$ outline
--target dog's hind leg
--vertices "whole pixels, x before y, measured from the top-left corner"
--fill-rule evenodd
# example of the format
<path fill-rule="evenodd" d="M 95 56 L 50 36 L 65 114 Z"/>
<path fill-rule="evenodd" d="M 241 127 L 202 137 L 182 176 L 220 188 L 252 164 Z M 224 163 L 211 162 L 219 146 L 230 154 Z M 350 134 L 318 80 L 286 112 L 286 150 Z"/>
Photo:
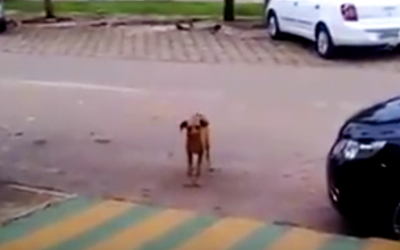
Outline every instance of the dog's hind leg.
<path fill-rule="evenodd" d="M 198 156 L 196 168 L 196 177 L 200 177 L 202 172 L 203 157 L 203 153 L 199 153 Z"/>
<path fill-rule="evenodd" d="M 193 154 L 189 151 L 187 151 L 187 170 L 188 182 L 186 182 L 182 185 L 185 187 L 194 187 L 195 185 L 193 179 L 194 172 L 193 165 Z"/>
<path fill-rule="evenodd" d="M 193 175 L 193 155 L 192 153 L 188 151 L 187 154 L 187 175 L 188 177 L 192 177 Z"/>
<path fill-rule="evenodd" d="M 194 186 L 199 187 L 201 186 L 200 182 L 200 178 L 202 173 L 203 155 L 203 153 L 199 153 L 198 156 L 197 160 L 196 171 L 194 181 Z"/>

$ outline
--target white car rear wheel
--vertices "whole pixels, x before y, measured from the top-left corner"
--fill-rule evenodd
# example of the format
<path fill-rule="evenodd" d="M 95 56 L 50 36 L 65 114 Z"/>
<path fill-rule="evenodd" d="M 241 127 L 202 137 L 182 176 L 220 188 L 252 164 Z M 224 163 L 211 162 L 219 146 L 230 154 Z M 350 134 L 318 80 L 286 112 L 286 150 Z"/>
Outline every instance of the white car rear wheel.
<path fill-rule="evenodd" d="M 326 59 L 331 58 L 333 57 L 335 49 L 335 47 L 333 43 L 329 32 L 327 28 L 323 25 L 321 25 L 317 30 L 316 34 L 316 38 L 315 47 L 317 52 L 321 57 Z"/>

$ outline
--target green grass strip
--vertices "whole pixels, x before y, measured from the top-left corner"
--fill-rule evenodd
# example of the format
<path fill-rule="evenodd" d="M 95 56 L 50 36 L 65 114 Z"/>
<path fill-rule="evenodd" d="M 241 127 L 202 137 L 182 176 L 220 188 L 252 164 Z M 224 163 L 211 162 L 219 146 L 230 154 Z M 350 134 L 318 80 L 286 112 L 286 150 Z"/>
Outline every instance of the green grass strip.
<path fill-rule="evenodd" d="M 150 0 L 138 1 L 72 1 L 54 0 L 55 12 L 59 14 L 72 13 L 95 14 L 128 14 L 151 15 L 160 15 L 169 16 L 173 15 L 192 16 L 221 16 L 223 11 L 223 1 L 209 2 L 171 1 Z M 42 1 L 20 0 L 10 0 L 5 3 L 6 10 L 12 10 L 29 13 L 37 13 L 43 11 L 43 5 Z M 236 3 L 235 8 L 235 12 L 237 16 L 261 17 L 263 5 L 262 3 Z"/>

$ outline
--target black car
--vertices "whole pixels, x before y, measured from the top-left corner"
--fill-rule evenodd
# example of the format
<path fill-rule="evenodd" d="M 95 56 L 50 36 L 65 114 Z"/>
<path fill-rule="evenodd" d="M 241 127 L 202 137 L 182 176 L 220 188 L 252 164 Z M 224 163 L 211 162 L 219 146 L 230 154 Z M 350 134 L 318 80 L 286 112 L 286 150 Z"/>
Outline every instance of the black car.
<path fill-rule="evenodd" d="M 327 160 L 327 175 L 328 195 L 334 206 L 345 218 L 360 222 L 367 222 L 366 225 L 395 233 L 399 227 L 400 219 L 397 215 L 400 201 L 400 95 L 364 109 L 358 112 L 347 120 L 340 130 L 334 144 L 330 150 Z"/>

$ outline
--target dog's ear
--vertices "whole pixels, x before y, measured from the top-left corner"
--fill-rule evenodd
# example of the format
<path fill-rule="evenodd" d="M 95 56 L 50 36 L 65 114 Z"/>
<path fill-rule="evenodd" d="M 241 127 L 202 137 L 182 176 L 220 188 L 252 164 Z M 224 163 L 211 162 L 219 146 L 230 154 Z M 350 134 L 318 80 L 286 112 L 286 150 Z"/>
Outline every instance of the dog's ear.
<path fill-rule="evenodd" d="M 200 121 L 200 125 L 203 127 L 207 127 L 209 124 L 209 122 L 205 119 L 201 119 Z"/>
<path fill-rule="evenodd" d="M 180 130 L 182 130 L 186 128 L 187 128 L 188 124 L 188 122 L 186 121 L 182 121 L 180 125 Z"/>

